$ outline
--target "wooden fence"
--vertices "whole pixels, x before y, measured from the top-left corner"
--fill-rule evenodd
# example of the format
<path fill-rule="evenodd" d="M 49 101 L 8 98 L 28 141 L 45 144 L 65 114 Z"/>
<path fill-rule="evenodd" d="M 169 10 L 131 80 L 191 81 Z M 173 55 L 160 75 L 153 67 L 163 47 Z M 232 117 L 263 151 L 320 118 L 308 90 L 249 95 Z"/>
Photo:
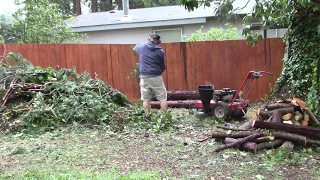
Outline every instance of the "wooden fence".
<path fill-rule="evenodd" d="M 220 41 L 208 42 L 166 43 L 161 45 L 166 53 L 166 58 L 167 68 L 163 75 L 168 90 L 196 90 L 198 85 L 209 83 L 213 84 L 217 90 L 226 87 L 237 89 L 241 84 L 247 72 L 251 70 L 264 70 L 272 72 L 273 76 L 264 76 L 260 78 L 254 86 L 250 95 L 249 99 L 254 101 L 265 96 L 265 94 L 270 94 L 270 86 L 273 86 L 281 71 L 285 45 L 281 39 L 266 39 L 261 41 L 254 47 L 247 45 L 245 40 Z M 76 66 L 78 72 L 88 71 L 93 74 L 95 71 L 99 78 L 103 80 L 128 96 L 129 99 L 135 101 L 139 99 L 139 91 L 138 82 L 134 79 L 127 78 L 138 61 L 138 56 L 133 53 L 132 48 L 133 45 L 113 44 L 13 44 L 6 44 L 7 52 L 13 51 L 21 53 L 23 56 L 34 64 L 43 67 L 53 67 L 57 66 L 69 68 Z M 0 47 L 0 52 L 3 52 L 3 47 Z"/>

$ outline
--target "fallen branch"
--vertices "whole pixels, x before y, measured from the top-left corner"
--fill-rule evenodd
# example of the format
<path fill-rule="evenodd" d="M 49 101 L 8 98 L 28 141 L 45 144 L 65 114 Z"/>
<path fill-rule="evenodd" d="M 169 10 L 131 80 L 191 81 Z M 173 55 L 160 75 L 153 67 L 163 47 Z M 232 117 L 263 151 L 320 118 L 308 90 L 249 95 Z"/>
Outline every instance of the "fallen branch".
<path fill-rule="evenodd" d="M 276 148 L 280 146 L 284 141 L 285 140 L 279 139 L 275 139 L 275 140 L 268 142 L 262 142 L 257 145 L 257 150 L 270 149 Z"/>
<path fill-rule="evenodd" d="M 239 131 L 241 132 L 237 132 L 229 134 L 224 132 L 212 132 L 210 136 L 213 138 L 220 139 L 225 139 L 226 137 L 235 138 L 241 138 L 254 134 L 252 133 L 256 133 L 252 131 Z"/>
<path fill-rule="evenodd" d="M 185 108 L 187 109 L 191 107 L 195 102 L 195 100 L 180 100 L 178 101 L 167 101 L 168 107 L 175 108 Z M 157 109 L 161 108 L 160 103 L 159 101 L 153 101 L 150 103 L 151 107 L 151 108 L 155 108 Z"/>
<path fill-rule="evenodd" d="M 245 149 L 255 153 L 256 151 L 257 153 L 257 143 L 251 142 L 246 142 L 243 144 L 239 145 L 239 148 Z M 238 139 L 230 138 L 225 138 L 224 142 L 227 144 L 235 143 L 237 140 Z"/>
<path fill-rule="evenodd" d="M 225 144 L 216 148 L 214 151 L 214 152 L 218 152 L 225 149 L 233 147 L 240 145 L 241 145 L 246 142 L 252 140 L 250 139 L 255 139 L 263 136 L 265 135 L 261 132 L 257 133 L 255 133 L 253 134 L 240 139 L 234 142 L 229 144 Z"/>
<path fill-rule="evenodd" d="M 267 109 L 269 111 L 277 109 L 287 108 L 292 107 L 296 107 L 294 104 L 290 103 L 274 103 L 276 104 L 271 104 L 266 106 L 265 109 Z"/>
<path fill-rule="evenodd" d="M 271 129 L 280 130 L 297 134 L 305 136 L 311 138 L 316 139 L 320 139 L 320 129 L 307 126 L 301 126 L 289 124 L 280 123 L 276 123 L 260 121 L 255 121 L 253 122 L 253 126 L 254 128 Z"/>
<path fill-rule="evenodd" d="M 210 138 L 208 137 L 198 140 L 198 142 L 203 142 L 208 140 Z"/>

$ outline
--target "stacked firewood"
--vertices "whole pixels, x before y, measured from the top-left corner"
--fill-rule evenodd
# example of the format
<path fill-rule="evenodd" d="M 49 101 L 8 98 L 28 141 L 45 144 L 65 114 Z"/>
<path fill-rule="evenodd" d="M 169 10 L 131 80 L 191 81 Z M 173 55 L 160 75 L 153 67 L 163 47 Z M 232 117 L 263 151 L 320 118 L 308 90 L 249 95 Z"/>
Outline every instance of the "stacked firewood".
<path fill-rule="evenodd" d="M 234 132 L 229 133 L 223 132 L 214 132 L 209 134 L 209 137 L 223 141 L 224 144 L 216 148 L 214 152 L 220 151 L 224 149 L 233 147 L 254 152 L 264 149 L 268 149 L 282 147 L 290 148 L 294 149 L 295 145 L 308 147 L 313 146 L 320 146 L 320 128 L 317 128 L 320 124 L 318 120 L 303 101 L 297 98 L 294 98 L 283 100 L 267 105 L 263 108 L 258 109 L 256 115 L 243 124 L 239 126 L 227 123 L 222 126 L 216 126 L 219 128 L 228 129 Z M 209 138 L 198 140 L 201 142 Z"/>

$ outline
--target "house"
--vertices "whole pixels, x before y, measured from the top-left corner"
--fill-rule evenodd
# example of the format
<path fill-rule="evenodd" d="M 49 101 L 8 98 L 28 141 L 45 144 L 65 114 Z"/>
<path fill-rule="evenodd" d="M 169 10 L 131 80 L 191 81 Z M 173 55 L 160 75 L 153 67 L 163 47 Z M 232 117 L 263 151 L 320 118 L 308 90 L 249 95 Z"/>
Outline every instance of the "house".
<path fill-rule="evenodd" d="M 147 8 L 135 9 L 129 9 L 128 0 L 124 0 L 123 12 L 115 10 L 107 12 L 99 12 L 83 14 L 76 17 L 76 21 L 69 25 L 77 32 L 80 33 L 84 33 L 88 36 L 83 41 L 90 44 L 133 44 L 145 42 L 148 35 L 152 33 L 159 33 L 162 38 L 162 42 L 180 42 L 183 35 L 189 35 L 195 32 L 203 25 L 205 31 L 213 27 L 220 27 L 225 28 L 224 24 L 218 22 L 218 18 L 214 13 L 214 7 L 218 6 L 219 1 L 215 0 L 211 3 L 211 7 L 201 7 L 190 12 L 183 7 L 185 6 L 171 6 Z M 236 13 L 241 17 L 250 12 L 256 0 L 250 0 L 248 4 Z M 242 8 L 249 0 L 236 0 L 233 5 L 236 7 Z M 240 18 L 231 24 L 241 32 L 242 24 L 242 18 Z M 268 37 L 279 37 L 284 33 L 283 29 L 279 34 L 277 30 L 271 30 L 274 32 L 268 33 Z"/>

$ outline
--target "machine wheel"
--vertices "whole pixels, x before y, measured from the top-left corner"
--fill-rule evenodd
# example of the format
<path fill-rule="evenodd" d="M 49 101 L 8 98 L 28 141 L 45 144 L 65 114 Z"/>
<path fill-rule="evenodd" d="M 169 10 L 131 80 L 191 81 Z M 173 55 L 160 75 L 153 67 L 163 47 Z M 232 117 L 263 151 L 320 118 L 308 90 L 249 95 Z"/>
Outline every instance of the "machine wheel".
<path fill-rule="evenodd" d="M 231 113 L 232 113 L 228 105 L 222 102 L 217 102 L 213 108 L 213 112 L 214 116 L 220 119 L 228 119 L 226 118 L 230 117 Z"/>

